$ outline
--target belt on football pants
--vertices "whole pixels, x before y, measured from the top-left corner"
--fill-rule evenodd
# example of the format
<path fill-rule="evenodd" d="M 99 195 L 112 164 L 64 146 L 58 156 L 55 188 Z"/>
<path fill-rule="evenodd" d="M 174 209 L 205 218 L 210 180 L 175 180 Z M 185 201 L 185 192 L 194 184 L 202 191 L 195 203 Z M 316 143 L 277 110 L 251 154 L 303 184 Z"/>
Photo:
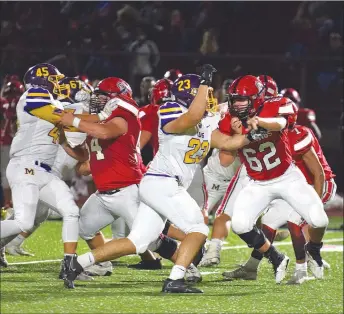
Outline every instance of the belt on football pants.
<path fill-rule="evenodd" d="M 123 189 L 121 188 L 119 189 L 110 190 L 104 191 L 98 191 L 99 194 L 110 195 L 116 194 L 117 193 L 121 191 Z M 135 185 L 138 187 L 138 184 Z"/>
<path fill-rule="evenodd" d="M 40 162 L 36 160 L 35 163 L 35 165 L 39 166 L 44 169 L 48 172 L 50 172 L 52 169 L 49 165 L 43 162 Z"/>
<path fill-rule="evenodd" d="M 180 184 L 181 186 L 181 181 L 179 177 L 177 176 L 173 176 L 162 174 L 155 174 L 151 173 L 147 173 L 143 176 L 150 176 L 165 177 L 172 178 L 177 180 L 179 186 Z"/>
<path fill-rule="evenodd" d="M 99 191 L 99 194 L 110 195 L 116 194 L 117 193 L 121 191 L 121 189 L 115 189 L 113 190 L 103 191 Z"/>

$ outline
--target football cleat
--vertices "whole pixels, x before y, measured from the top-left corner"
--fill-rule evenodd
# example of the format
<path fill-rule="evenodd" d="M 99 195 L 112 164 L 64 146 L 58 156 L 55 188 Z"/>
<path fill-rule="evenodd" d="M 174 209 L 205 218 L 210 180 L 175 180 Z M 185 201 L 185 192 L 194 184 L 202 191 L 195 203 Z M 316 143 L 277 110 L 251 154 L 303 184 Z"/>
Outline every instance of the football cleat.
<path fill-rule="evenodd" d="M 65 256 L 63 262 L 63 269 L 62 278 L 64 281 L 64 286 L 69 289 L 73 289 L 75 288 L 74 283 L 75 280 L 77 280 L 78 275 L 82 273 L 84 270 L 77 260 L 77 255 L 75 254 L 73 255 Z"/>
<path fill-rule="evenodd" d="M 297 284 L 301 284 L 307 280 L 308 280 L 307 270 L 297 269 L 299 270 L 295 270 L 295 271 L 291 278 L 287 283 L 289 285 Z"/>
<path fill-rule="evenodd" d="M 8 263 L 5 255 L 5 247 L 3 247 L 2 249 L 1 247 L 0 254 L 0 267 L 6 267 L 4 268 L 8 267 Z"/>
<path fill-rule="evenodd" d="M 90 281 L 94 280 L 88 272 L 84 271 L 77 276 L 75 280 L 84 281 Z M 66 277 L 67 276 L 65 264 L 64 260 L 62 260 L 61 263 L 61 268 L 58 279 L 64 280 Z"/>
<path fill-rule="evenodd" d="M 199 264 L 200 267 L 207 267 L 214 266 L 220 264 L 221 244 L 222 243 L 218 243 L 210 242 L 209 245 L 207 252 L 204 255 L 200 263 Z"/>
<path fill-rule="evenodd" d="M 278 284 L 284 279 L 286 275 L 289 262 L 289 257 L 285 255 L 281 254 L 283 257 L 279 262 L 278 264 L 273 264 L 274 271 L 275 275 L 275 279 Z"/>
<path fill-rule="evenodd" d="M 251 280 L 256 280 L 257 278 L 257 274 L 258 270 L 256 269 L 251 269 L 244 265 L 238 265 L 240 266 L 236 269 L 232 271 L 227 271 L 222 273 L 224 280 L 232 280 L 236 279 Z"/>
<path fill-rule="evenodd" d="M 289 237 L 290 233 L 288 230 L 280 230 L 282 231 L 277 231 L 274 241 L 278 241 L 276 242 L 282 241 Z"/>
<path fill-rule="evenodd" d="M 161 259 L 156 258 L 158 259 L 154 260 L 143 260 L 140 262 L 136 264 L 128 265 L 128 268 L 138 269 L 145 270 L 153 270 L 162 269 Z"/>
<path fill-rule="evenodd" d="M 33 256 L 35 255 L 26 251 L 20 246 L 14 246 L 10 244 L 9 243 L 6 247 L 6 253 L 13 256 Z"/>
<path fill-rule="evenodd" d="M 85 268 L 85 273 L 90 276 L 109 276 L 111 275 L 113 271 L 113 267 L 111 262 L 109 261 L 105 262 L 97 263 L 89 267 Z"/>
<path fill-rule="evenodd" d="M 200 272 L 197 268 L 197 267 L 192 264 L 190 264 L 190 266 L 186 269 L 185 278 L 187 282 L 192 283 L 198 283 L 202 281 L 202 276 Z"/>
<path fill-rule="evenodd" d="M 323 259 L 322 260 L 324 269 L 331 269 L 331 267 L 329 263 Z"/>
<path fill-rule="evenodd" d="M 203 293 L 203 291 L 194 287 L 188 286 L 186 283 L 184 277 L 183 279 L 173 280 L 168 278 L 168 279 L 165 280 L 163 285 L 162 292 L 167 293 Z"/>
<path fill-rule="evenodd" d="M 311 271 L 315 278 L 319 279 L 323 279 L 324 277 L 324 268 L 322 259 L 320 254 L 320 250 L 322 246 L 322 242 L 321 244 L 317 244 L 308 242 L 305 246 L 307 264 L 310 271 Z"/>

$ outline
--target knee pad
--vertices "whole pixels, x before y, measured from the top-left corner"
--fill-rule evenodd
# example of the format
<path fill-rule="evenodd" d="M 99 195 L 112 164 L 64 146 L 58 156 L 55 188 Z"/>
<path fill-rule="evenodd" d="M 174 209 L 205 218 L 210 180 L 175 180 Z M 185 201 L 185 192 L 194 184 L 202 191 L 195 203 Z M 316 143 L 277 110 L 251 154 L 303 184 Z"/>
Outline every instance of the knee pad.
<path fill-rule="evenodd" d="M 136 252 L 137 254 L 141 254 L 145 252 L 148 248 L 151 243 L 156 242 L 156 236 L 152 239 L 147 233 L 146 235 L 140 234 L 134 230 L 132 230 L 128 236 L 127 238 L 133 243 L 136 248 Z M 156 246 L 153 247 L 156 248 Z"/>
<path fill-rule="evenodd" d="M 165 224 L 165 226 L 162 232 L 162 234 L 166 235 L 167 236 L 169 228 L 170 228 L 171 224 L 171 223 L 168 219 Z"/>
<path fill-rule="evenodd" d="M 314 228 L 325 228 L 328 226 L 329 220 L 327 215 L 323 208 L 320 209 L 322 210 L 311 210 L 309 214 L 310 220 L 309 224 Z"/>
<path fill-rule="evenodd" d="M 161 234 L 160 237 L 160 244 L 158 248 L 154 251 L 157 253 L 162 257 L 166 259 L 170 259 L 174 254 L 177 249 L 178 246 L 177 241 L 164 235 L 165 234 Z"/>
<path fill-rule="evenodd" d="M 262 231 L 255 226 L 251 231 L 244 233 L 240 234 L 239 237 L 244 241 L 247 243 L 248 247 L 257 249 L 257 250 L 265 244 L 266 240 L 266 239 Z"/>
<path fill-rule="evenodd" d="M 238 235 L 250 232 L 254 226 L 254 222 L 251 222 L 249 218 L 248 217 L 244 217 L 241 215 L 233 215 L 231 222 L 231 226 L 234 233 Z"/>
<path fill-rule="evenodd" d="M 209 233 L 209 227 L 203 223 L 199 223 L 194 225 L 186 232 L 187 234 L 196 232 L 201 233 L 205 235 L 207 237 Z"/>
<path fill-rule="evenodd" d="M 197 253 L 192 262 L 194 265 L 195 266 L 197 267 L 200 262 L 202 259 L 205 253 L 206 252 L 205 247 L 203 244 L 200 249 Z"/>

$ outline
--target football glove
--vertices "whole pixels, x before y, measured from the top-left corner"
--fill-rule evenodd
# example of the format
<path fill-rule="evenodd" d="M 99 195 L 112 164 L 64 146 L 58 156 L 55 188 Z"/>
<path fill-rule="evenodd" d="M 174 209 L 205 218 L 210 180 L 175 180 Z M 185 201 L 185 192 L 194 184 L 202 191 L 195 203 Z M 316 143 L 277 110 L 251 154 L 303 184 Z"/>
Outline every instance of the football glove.
<path fill-rule="evenodd" d="M 202 66 L 201 75 L 201 80 L 200 84 L 210 86 L 212 82 L 213 73 L 214 73 L 217 71 L 213 66 L 209 64 L 206 64 Z"/>
<path fill-rule="evenodd" d="M 255 141 L 259 141 L 268 137 L 268 131 L 265 129 L 259 126 L 257 130 L 252 129 L 247 135 L 247 139 L 251 142 Z"/>

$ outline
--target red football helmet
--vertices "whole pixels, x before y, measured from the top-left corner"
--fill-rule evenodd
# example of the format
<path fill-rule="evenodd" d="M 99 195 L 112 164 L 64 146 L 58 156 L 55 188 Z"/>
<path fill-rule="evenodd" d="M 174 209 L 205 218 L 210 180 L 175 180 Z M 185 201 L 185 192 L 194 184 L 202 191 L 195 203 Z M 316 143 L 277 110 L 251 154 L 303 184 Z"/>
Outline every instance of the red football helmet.
<path fill-rule="evenodd" d="M 264 100 L 264 94 L 265 89 L 262 82 L 256 77 L 251 75 L 246 75 L 238 78 L 234 80 L 228 89 L 228 105 L 229 111 L 232 115 L 237 117 L 241 120 L 245 120 L 261 105 Z M 238 102 L 246 102 L 243 104 L 238 104 Z"/>
<path fill-rule="evenodd" d="M 0 96 L 7 98 L 7 99 L 11 99 L 19 97 L 25 92 L 24 84 L 19 80 L 17 76 L 10 76 L 6 81 L 2 89 L 2 95 Z"/>
<path fill-rule="evenodd" d="M 164 74 L 164 78 L 171 80 L 173 82 L 177 79 L 183 75 L 183 73 L 178 69 L 171 69 L 165 72 L 167 73 Z"/>
<path fill-rule="evenodd" d="M 99 113 L 104 107 L 109 100 L 115 98 L 119 98 L 127 102 L 132 103 L 135 101 L 132 98 L 132 90 L 130 86 L 127 82 L 122 79 L 115 77 L 111 77 L 104 79 L 98 83 L 94 90 L 94 92 L 91 98 L 90 107 L 90 113 Z"/>
<path fill-rule="evenodd" d="M 276 97 L 278 94 L 278 87 L 276 83 L 272 77 L 267 75 L 259 75 L 258 78 L 263 84 L 265 88 L 265 96 L 266 100 L 267 98 Z"/>
<path fill-rule="evenodd" d="M 153 87 L 150 92 L 150 100 L 151 104 L 159 105 L 167 101 L 172 100 L 172 95 L 171 90 L 173 83 L 171 80 L 164 78 L 165 79 L 158 80 Z"/>
<path fill-rule="evenodd" d="M 297 90 L 296 90 L 292 88 L 286 88 L 281 91 L 281 95 L 290 99 L 299 107 L 300 107 L 301 102 L 301 98 Z"/>

